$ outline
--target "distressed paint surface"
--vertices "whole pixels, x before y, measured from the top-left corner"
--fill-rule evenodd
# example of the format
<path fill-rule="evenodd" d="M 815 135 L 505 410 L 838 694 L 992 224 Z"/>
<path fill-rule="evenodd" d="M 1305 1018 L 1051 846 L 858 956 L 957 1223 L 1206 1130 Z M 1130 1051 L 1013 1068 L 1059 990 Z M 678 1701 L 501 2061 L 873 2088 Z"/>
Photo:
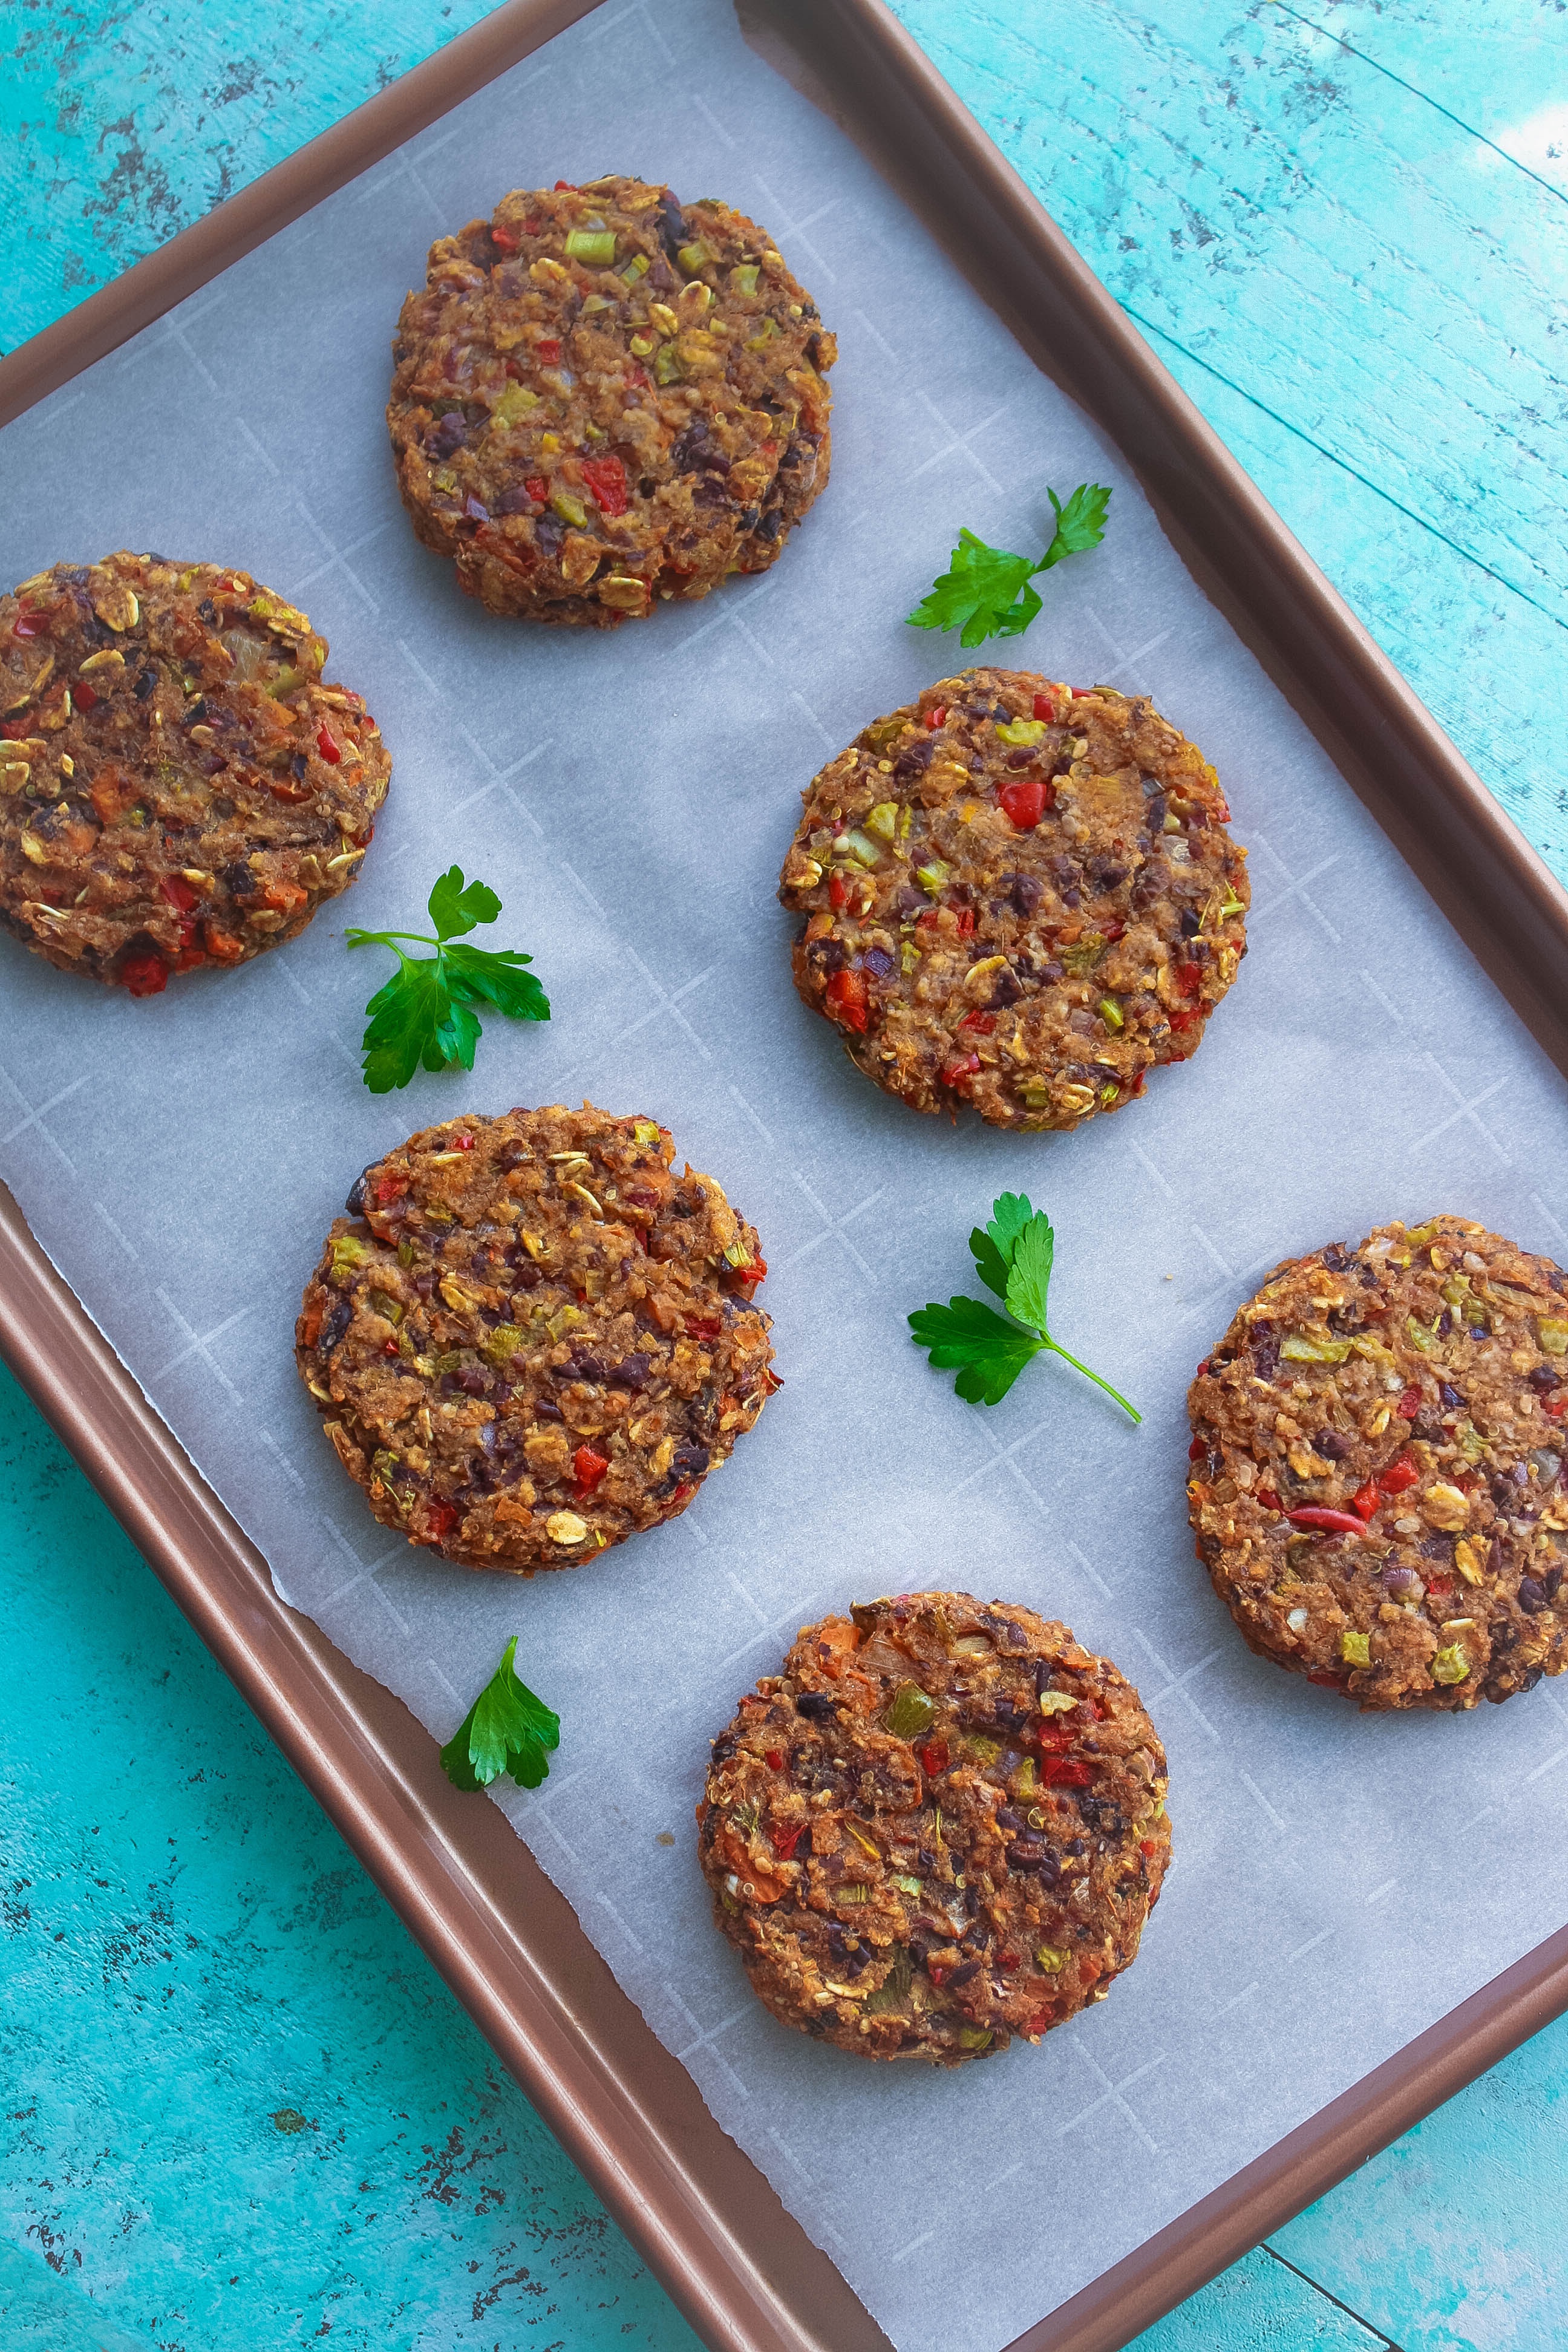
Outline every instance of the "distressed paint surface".
<path fill-rule="evenodd" d="M 689 2351 L 694 2341 L 47 1431 L 8 1382 L 0 1387 L 0 1598 L 11 1633 L 1 1675 L 5 1877 L 0 2300 L 9 2345 L 211 2349 L 313 2341 Z M 1181 0 L 1043 10 L 1037 0 L 894 0 L 902 16 L 1531 838 L 1568 877 L 1564 541 L 1563 264 L 1568 258 L 1568 60 L 1562 0 L 1469 0 L 1461 22 L 1435 0 L 1347 0 L 1313 8 Z M 482 15 L 472 0 L 322 1 L 304 26 L 217 0 L 205 6 L 14 4 L 0 26 L 0 165 L 7 297 L 0 342 L 9 349 Z M 1568 2154 L 1568 2021 L 1546 2032 L 1142 2338 L 1139 2352 L 1355 2352 L 1391 2341 L 1409 2352 L 1549 2352 L 1562 2344 L 1568 2288 L 1560 2196 Z"/>

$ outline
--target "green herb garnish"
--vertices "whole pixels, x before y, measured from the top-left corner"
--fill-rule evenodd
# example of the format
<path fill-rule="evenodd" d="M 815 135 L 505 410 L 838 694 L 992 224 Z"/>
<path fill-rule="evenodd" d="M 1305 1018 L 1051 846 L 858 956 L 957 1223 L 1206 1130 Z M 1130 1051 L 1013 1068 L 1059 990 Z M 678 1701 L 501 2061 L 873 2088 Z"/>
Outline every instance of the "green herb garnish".
<path fill-rule="evenodd" d="M 992 635 L 1009 637 L 1022 634 L 1041 608 L 1041 598 L 1028 582 L 1070 555 L 1100 544 L 1110 490 L 1103 486 L 1080 484 L 1063 505 L 1053 490 L 1047 490 L 1056 517 L 1056 529 L 1045 553 L 1037 562 L 991 547 L 970 531 L 963 529 L 948 571 L 934 582 L 931 590 L 908 619 L 910 625 L 925 628 L 961 631 L 961 646 L 972 649 Z"/>
<path fill-rule="evenodd" d="M 1027 1197 L 1005 1193 L 994 1202 L 992 1220 L 971 1233 L 970 1245 L 981 1280 L 1002 1299 L 1014 1320 L 1008 1321 L 981 1302 L 966 1297 L 953 1297 L 946 1307 L 931 1302 L 908 1318 L 916 1344 L 929 1349 L 933 1367 L 957 1370 L 956 1392 L 967 1402 L 991 1405 L 999 1402 L 1034 1355 L 1054 1351 L 1109 1394 L 1138 1423 L 1142 1416 L 1122 1395 L 1052 1339 L 1047 1327 L 1047 1297 L 1054 1255 L 1054 1232 L 1045 1212 L 1035 1213 Z"/>
<path fill-rule="evenodd" d="M 505 1771 L 522 1788 L 536 1789 L 549 1774 L 545 1751 L 559 1748 L 560 1720 L 521 1681 L 512 1666 L 518 1636 L 509 1641 L 497 1671 L 481 1691 L 452 1740 L 440 1750 L 440 1762 L 449 1780 L 459 1789 L 472 1792 L 487 1786 Z"/>
<path fill-rule="evenodd" d="M 533 960 L 515 950 L 490 950 L 451 943 L 480 924 L 493 924 L 502 908 L 499 896 L 479 881 L 466 883 L 461 868 L 455 865 L 436 882 L 427 904 L 436 936 L 351 929 L 344 934 L 351 949 L 373 943 L 387 947 L 399 958 L 399 970 L 365 1006 L 369 1023 L 362 1042 L 364 1083 L 372 1092 L 384 1093 L 407 1086 L 419 1066 L 433 1072 L 458 1065 L 471 1070 L 481 1025 L 472 1007 L 482 1001 L 513 1020 L 548 1020 L 551 1006 L 537 979 L 521 969 Z M 434 958 L 409 958 L 397 943 L 404 940 L 436 948 Z"/>

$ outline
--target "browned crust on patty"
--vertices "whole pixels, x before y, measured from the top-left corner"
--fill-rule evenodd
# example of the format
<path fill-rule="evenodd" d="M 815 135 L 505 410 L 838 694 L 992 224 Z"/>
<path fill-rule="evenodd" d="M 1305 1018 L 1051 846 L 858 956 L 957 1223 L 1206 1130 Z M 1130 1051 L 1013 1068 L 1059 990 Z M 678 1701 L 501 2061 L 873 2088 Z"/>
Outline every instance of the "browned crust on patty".
<path fill-rule="evenodd" d="M 307 1286 L 296 1332 L 296 1360 L 340 1458 L 382 1522 L 463 1565 L 522 1572 L 569 1567 L 679 1513 L 756 1418 L 773 1387 L 767 1316 L 749 1302 L 766 1270 L 753 1228 L 737 1216 L 710 1176 L 673 1173 L 670 1136 L 652 1119 L 612 1117 L 586 1104 L 459 1118 L 423 1131 L 363 1171 Z"/>
<path fill-rule="evenodd" d="M 1213 768 L 1147 701 L 1103 687 L 1079 691 L 1037 675 L 980 667 L 935 683 L 912 704 L 873 722 L 812 782 L 781 879 L 780 899 L 806 920 L 793 950 L 796 987 L 808 1005 L 837 1024 L 848 1056 L 882 1087 L 924 1113 L 972 1106 L 988 1123 L 1016 1129 L 1069 1129 L 1140 1096 L 1152 1066 L 1191 1058 L 1245 951 L 1246 858 L 1224 829 L 1229 814 Z"/>
<path fill-rule="evenodd" d="M 328 646 L 303 614 L 238 570 L 119 551 L 90 566 L 54 565 L 0 599 L 0 922 L 53 964 L 147 994 L 160 992 L 174 971 L 243 961 L 293 936 L 355 877 L 388 782 L 392 761 L 360 696 L 321 681 Z"/>
<path fill-rule="evenodd" d="M 1016 2032 L 1032 2041 L 1104 1994 L 1133 1957 L 1171 1857 L 1164 1752 L 1135 1691 L 1112 1664 L 1083 1649 L 1066 1628 L 1015 1603 L 983 1604 L 965 1593 L 921 1592 L 877 1601 L 802 1629 L 778 1675 L 762 1678 L 714 1745 L 700 1819 L 700 1855 L 721 1929 L 739 1949 L 756 1994 L 778 2021 L 862 2055 L 958 2063 L 1004 2049 Z"/>
<path fill-rule="evenodd" d="M 1187 1494 L 1199 1556 L 1250 1646 L 1277 1663 L 1344 1692 L 1366 1709 L 1473 1707 L 1481 1696 L 1500 1702 L 1566 1665 L 1568 1516 L 1562 1415 L 1568 1391 L 1568 1281 L 1555 1265 L 1461 1218 L 1440 1214 L 1415 1227 L 1394 1222 L 1352 1249 L 1336 1244 L 1282 1265 L 1237 1317 L 1193 1382 L 1188 1402 L 1194 1436 Z"/>
<path fill-rule="evenodd" d="M 680 208 L 667 188 L 613 175 L 581 187 L 510 193 L 492 214 L 432 247 L 426 289 L 408 295 L 400 318 L 388 417 L 403 500 L 422 542 L 454 562 L 460 584 L 495 613 L 599 627 L 649 614 L 658 600 L 701 598 L 728 573 L 765 571 L 828 478 L 830 394 L 825 379 L 837 352 L 812 301 L 759 226 L 714 199 Z"/>

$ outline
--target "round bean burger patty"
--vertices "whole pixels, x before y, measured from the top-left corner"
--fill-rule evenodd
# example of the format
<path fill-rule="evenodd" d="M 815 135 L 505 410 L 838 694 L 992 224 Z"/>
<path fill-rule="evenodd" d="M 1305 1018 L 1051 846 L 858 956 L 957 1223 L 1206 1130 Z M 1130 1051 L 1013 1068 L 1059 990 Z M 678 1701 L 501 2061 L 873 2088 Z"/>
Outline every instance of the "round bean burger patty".
<path fill-rule="evenodd" d="M 1562 1415 L 1568 1402 L 1568 1278 L 1553 1265 L 1459 1217 L 1439 1216 L 1415 1227 L 1392 1223 L 1352 1249 L 1335 1244 L 1281 1265 L 1231 1324 L 1190 1387 L 1193 1454 L 1188 1501 L 1200 1559 L 1253 1650 L 1375 1708 L 1472 1708 L 1481 1696 L 1499 1702 L 1568 1665 L 1568 1513 Z"/>
<path fill-rule="evenodd" d="M 328 648 L 307 617 L 240 571 L 121 551 L 89 566 L 54 565 L 0 599 L 0 922 L 52 963 L 147 995 L 163 991 L 172 972 L 241 962 L 294 935 L 355 877 L 389 781 L 391 760 L 359 696 L 321 681 Z"/>
<path fill-rule="evenodd" d="M 604 626 L 648 614 L 656 598 L 701 598 L 727 573 L 765 571 L 828 478 L 830 397 L 826 379 L 837 344 L 764 230 L 717 200 L 681 206 L 665 187 L 609 176 L 584 186 L 506 194 L 493 215 L 432 246 L 425 290 L 408 295 L 400 318 L 388 417 L 402 496 L 421 541 L 455 562 L 459 584 L 498 614 Z"/>
<path fill-rule="evenodd" d="M 1018 1129 L 1069 1129 L 1141 1095 L 1151 1066 L 1190 1058 L 1245 953 L 1246 858 L 1224 829 L 1229 813 L 1212 766 L 1147 701 L 1103 687 L 1082 692 L 1032 674 L 978 668 L 934 684 L 913 704 L 873 721 L 810 784 L 779 894 L 805 921 L 793 951 L 796 986 L 807 1003 L 838 1024 L 849 1057 L 879 1085 L 922 1112 L 969 1104 L 990 1124 Z"/>
<path fill-rule="evenodd" d="M 1003 2049 L 1016 2032 L 1032 2041 L 1099 1998 L 1132 1959 L 1171 1856 L 1164 1752 L 1134 1689 L 1113 1666 L 1025 1607 L 926 1591 L 872 1602 L 802 1630 L 779 1675 L 762 1679 L 714 1745 L 700 1818 L 700 1854 L 721 1929 L 740 1950 L 754 1991 L 779 2021 L 873 2058 L 919 2057 L 951 2065 Z"/>
<path fill-rule="evenodd" d="M 736 1216 L 711 1177 L 675 1172 L 670 1135 L 649 1118 L 615 1118 L 585 1104 L 456 1119 L 421 1132 L 362 1173 L 307 1287 L 296 1333 L 296 1359 L 339 1456 L 380 1520 L 458 1563 L 523 1572 L 569 1567 L 679 1513 L 756 1418 L 773 1387 L 768 1317 L 750 1302 L 766 1270 L 752 1227 Z"/>

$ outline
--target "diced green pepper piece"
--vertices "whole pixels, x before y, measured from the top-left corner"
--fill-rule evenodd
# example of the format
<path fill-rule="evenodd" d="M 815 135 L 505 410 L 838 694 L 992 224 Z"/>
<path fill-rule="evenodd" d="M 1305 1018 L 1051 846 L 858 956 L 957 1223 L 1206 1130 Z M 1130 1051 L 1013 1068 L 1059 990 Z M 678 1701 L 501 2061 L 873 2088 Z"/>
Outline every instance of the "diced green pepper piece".
<path fill-rule="evenodd" d="M 575 229 L 568 233 L 564 247 L 567 258 L 577 260 L 590 267 L 606 267 L 615 259 L 616 237 L 614 232 L 607 230 Z"/>
<path fill-rule="evenodd" d="M 774 319 L 769 316 L 763 320 L 755 335 L 746 340 L 744 347 L 749 352 L 761 352 L 779 331 Z"/>
<path fill-rule="evenodd" d="M 880 862 L 881 852 L 876 844 L 862 831 L 855 829 L 838 837 L 834 845 L 836 855 L 851 856 L 863 866 L 873 867 Z"/>
<path fill-rule="evenodd" d="M 491 411 L 491 422 L 509 426 L 518 422 L 541 404 L 539 396 L 527 387 L 513 384 L 505 391 Z"/>
<path fill-rule="evenodd" d="M 889 801 L 876 804 L 870 811 L 864 821 L 864 830 L 877 839 L 890 845 L 896 838 L 899 824 L 900 803 Z"/>
<path fill-rule="evenodd" d="M 638 1144 L 645 1145 L 658 1144 L 661 1131 L 656 1122 L 644 1119 L 634 1122 L 634 1138 Z"/>
<path fill-rule="evenodd" d="M 1030 719 L 1018 719 L 996 723 L 995 731 L 997 738 L 1013 748 L 1029 748 L 1038 743 L 1046 731 L 1046 722 Z"/>
<path fill-rule="evenodd" d="M 634 255 L 619 274 L 627 284 L 634 284 L 647 273 L 649 266 L 647 257 L 638 253 Z"/>
<path fill-rule="evenodd" d="M 993 2030 L 968 2025 L 958 2028 L 957 2038 L 962 2047 L 973 2052 L 982 2052 L 989 2047 L 994 2038 Z"/>
<path fill-rule="evenodd" d="M 405 1310 L 401 1303 L 384 1292 L 373 1289 L 369 1295 L 369 1304 L 373 1311 L 395 1327 L 402 1323 Z"/>
<path fill-rule="evenodd" d="M 564 488 L 557 488 L 551 493 L 550 505 L 554 513 L 563 521 L 575 528 L 581 529 L 585 526 L 588 519 L 586 508 L 579 499 Z"/>
<path fill-rule="evenodd" d="M 678 349 L 673 341 L 665 341 L 659 345 L 655 364 L 655 379 L 659 385 L 665 386 L 682 380 L 683 371 Z"/>
<path fill-rule="evenodd" d="M 1340 1647 L 1342 1659 L 1352 1666 L 1364 1667 L 1370 1665 L 1370 1638 L 1367 1633 L 1347 1630 L 1341 1634 Z"/>
<path fill-rule="evenodd" d="M 502 1367 L 527 1344 L 527 1334 L 520 1326 L 503 1323 L 490 1331 L 480 1351 L 489 1362 L 499 1369 Z"/>
<path fill-rule="evenodd" d="M 929 1730 L 935 1720 L 936 1708 L 933 1701 L 919 1685 L 911 1681 L 900 1685 L 885 1710 L 883 1719 L 887 1730 L 898 1738 L 910 1741 Z"/>
<path fill-rule="evenodd" d="M 333 1239 L 331 1245 L 331 1276 L 341 1285 L 353 1270 L 366 1260 L 370 1254 L 367 1244 L 351 1234 L 343 1234 Z"/>
<path fill-rule="evenodd" d="M 1412 1344 L 1421 1352 L 1429 1352 L 1431 1342 L 1431 1333 L 1413 1315 L 1405 1318 L 1405 1332 Z"/>
<path fill-rule="evenodd" d="M 1543 1352 L 1554 1355 L 1568 1353 L 1568 1320 L 1542 1318 L 1536 1323 L 1538 1342 Z"/>
<path fill-rule="evenodd" d="M 1470 1670 L 1470 1662 L 1463 1647 L 1457 1643 L 1439 1650 L 1431 1661 L 1430 1675 L 1436 1682 L 1445 1685 L 1456 1685 L 1466 1679 Z"/>
<path fill-rule="evenodd" d="M 1124 1026 L 1124 1017 L 1118 1001 L 1112 997 L 1107 996 L 1099 1001 L 1099 1011 L 1107 1026 L 1113 1031 L 1121 1031 Z"/>
<path fill-rule="evenodd" d="M 1089 934 L 1079 941 L 1058 947 L 1058 955 L 1067 971 L 1080 976 L 1091 971 L 1104 954 L 1109 942 L 1100 934 Z"/>
<path fill-rule="evenodd" d="M 912 1970 L 909 1951 L 900 1946 L 891 1954 L 888 1973 L 882 1984 L 872 1990 L 866 2000 L 863 2014 L 869 2015 L 901 2011 L 908 2008 L 912 1978 Z"/>
<path fill-rule="evenodd" d="M 1037 1966 L 1045 1972 L 1053 1974 L 1058 1973 L 1064 1969 L 1068 1956 L 1065 1951 L 1047 1945 L 1043 1945 L 1036 1949 L 1035 1958 Z"/>
<path fill-rule="evenodd" d="M 1286 1337 L 1279 1349 L 1281 1357 L 1291 1360 L 1310 1362 L 1339 1362 L 1344 1360 L 1352 1349 L 1350 1339 L 1320 1339 L 1307 1333 L 1292 1332 Z"/>
<path fill-rule="evenodd" d="M 917 877 L 928 894 L 934 898 L 939 895 L 950 877 L 951 868 L 942 861 L 934 859 L 917 869 Z"/>
<path fill-rule="evenodd" d="M 923 1892 L 923 1882 L 919 1878 L 909 1874 L 896 1874 L 891 1876 L 889 1883 L 902 1892 L 917 1897 Z"/>
<path fill-rule="evenodd" d="M 696 278 L 710 257 L 705 245 L 695 240 L 678 249 L 678 261 L 684 274 L 689 278 Z"/>
<path fill-rule="evenodd" d="M 748 264 L 735 266 L 730 272 L 730 282 L 736 290 L 747 297 L 755 297 L 760 264 Z"/>

